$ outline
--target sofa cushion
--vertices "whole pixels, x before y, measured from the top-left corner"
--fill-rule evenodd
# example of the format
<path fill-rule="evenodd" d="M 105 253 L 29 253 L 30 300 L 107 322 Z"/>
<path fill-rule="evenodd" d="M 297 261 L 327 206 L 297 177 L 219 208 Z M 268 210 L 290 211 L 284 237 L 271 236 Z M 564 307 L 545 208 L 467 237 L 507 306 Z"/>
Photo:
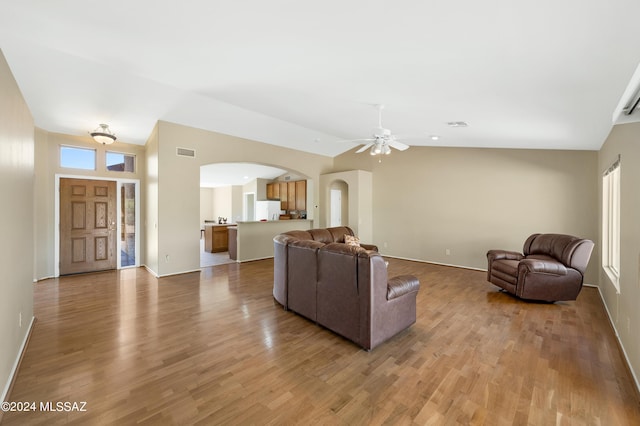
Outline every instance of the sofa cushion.
<path fill-rule="evenodd" d="M 332 234 L 326 229 L 312 229 L 308 231 L 314 241 L 317 241 L 326 244 L 335 242 Z"/>
<path fill-rule="evenodd" d="M 344 237 L 345 235 L 349 235 L 353 236 L 355 235 L 352 229 L 346 226 L 338 226 L 340 227 L 335 227 L 327 228 L 328 231 L 332 234 L 333 238 L 333 242 L 343 243 L 345 242 Z"/>

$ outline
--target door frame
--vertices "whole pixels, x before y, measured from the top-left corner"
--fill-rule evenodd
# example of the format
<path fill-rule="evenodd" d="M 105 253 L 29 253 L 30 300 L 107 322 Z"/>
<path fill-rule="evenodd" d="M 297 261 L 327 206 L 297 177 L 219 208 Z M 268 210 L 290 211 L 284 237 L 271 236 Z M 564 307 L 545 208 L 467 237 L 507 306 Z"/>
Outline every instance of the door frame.
<path fill-rule="evenodd" d="M 140 267 L 140 245 L 141 237 L 140 233 L 142 228 L 140 221 L 141 214 L 140 209 L 141 202 L 140 197 L 140 179 L 114 178 L 109 178 L 94 176 L 62 174 L 55 174 L 54 203 L 54 277 L 60 277 L 60 178 L 77 179 L 83 179 L 105 181 L 116 181 L 116 258 L 117 262 L 116 269 L 122 269 Z M 137 228 L 135 239 L 136 250 L 135 257 L 135 264 L 133 265 L 122 267 L 120 254 L 121 248 L 121 196 L 120 198 L 122 183 L 136 183 L 135 195 L 136 199 L 136 207 L 135 217 Z"/>

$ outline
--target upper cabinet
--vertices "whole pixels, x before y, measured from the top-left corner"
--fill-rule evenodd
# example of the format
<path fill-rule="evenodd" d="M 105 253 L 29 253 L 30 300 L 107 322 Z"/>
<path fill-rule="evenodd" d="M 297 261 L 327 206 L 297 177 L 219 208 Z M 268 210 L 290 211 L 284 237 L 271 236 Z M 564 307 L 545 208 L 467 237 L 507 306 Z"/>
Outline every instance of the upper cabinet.
<path fill-rule="evenodd" d="M 268 183 L 266 186 L 267 199 L 274 200 L 280 200 L 282 210 L 291 211 L 295 210 L 300 211 L 306 211 L 306 180 L 301 180 L 299 181 L 278 182 Z"/>
<path fill-rule="evenodd" d="M 306 211 L 306 179 L 301 181 L 295 181 L 295 210 L 302 211 Z"/>
<path fill-rule="evenodd" d="M 289 211 L 296 210 L 296 198 L 295 200 L 296 194 L 295 196 L 296 183 L 291 181 L 287 182 L 287 209 L 285 210 Z"/>
<path fill-rule="evenodd" d="M 287 189 L 287 182 L 278 182 L 280 183 L 275 184 L 279 186 L 279 192 L 281 204 L 281 210 L 287 210 L 287 202 L 288 198 Z"/>

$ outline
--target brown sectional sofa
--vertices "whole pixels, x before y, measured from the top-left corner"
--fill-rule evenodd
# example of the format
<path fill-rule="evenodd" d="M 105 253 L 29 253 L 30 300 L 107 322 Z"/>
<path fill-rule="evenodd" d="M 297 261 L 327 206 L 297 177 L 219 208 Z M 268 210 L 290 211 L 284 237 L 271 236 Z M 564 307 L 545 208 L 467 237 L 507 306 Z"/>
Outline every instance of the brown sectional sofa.
<path fill-rule="evenodd" d="M 372 349 L 414 323 L 416 319 L 416 296 L 419 289 L 418 278 L 409 275 L 399 276 L 388 280 L 385 261 L 373 245 L 350 246 L 344 243 L 345 234 L 353 236 L 353 231 L 348 227 L 324 228 L 305 231 L 290 231 L 274 237 L 274 298 L 286 309 L 291 310 L 341 335 L 368 350 Z"/>

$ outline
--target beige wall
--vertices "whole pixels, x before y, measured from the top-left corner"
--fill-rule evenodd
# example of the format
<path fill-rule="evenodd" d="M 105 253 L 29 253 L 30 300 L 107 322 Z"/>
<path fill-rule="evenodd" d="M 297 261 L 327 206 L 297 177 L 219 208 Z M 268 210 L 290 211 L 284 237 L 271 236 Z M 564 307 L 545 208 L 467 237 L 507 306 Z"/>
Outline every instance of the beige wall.
<path fill-rule="evenodd" d="M 213 196 L 213 215 L 210 219 L 216 220 L 218 217 L 227 218 L 229 221 L 233 216 L 232 210 L 233 204 L 233 192 L 231 186 L 227 186 L 225 187 L 219 187 L 214 189 Z"/>
<path fill-rule="evenodd" d="M 3 244 L 0 244 L 0 258 L 2 262 L 2 278 L 0 282 L 0 375 L 0 401 L 5 401 L 6 394 L 33 316 L 34 242 L 34 126 L 33 119 L 1 51 L 0 52 L 0 195 L 11 206 L 2 209 L 1 233 Z"/>
<path fill-rule="evenodd" d="M 37 232 L 37 243 L 35 248 L 36 262 L 36 278 L 41 279 L 54 277 L 55 241 L 55 208 L 56 175 L 113 179 L 139 179 L 141 186 L 141 198 L 144 198 L 144 186 L 146 169 L 145 156 L 145 147 L 118 142 L 111 145 L 99 145 L 88 136 L 75 136 L 48 132 L 36 128 L 35 135 L 35 166 L 37 171 L 35 176 L 36 210 L 35 224 Z M 62 145 L 84 148 L 96 149 L 96 170 L 87 170 L 63 168 L 59 166 L 60 149 Z M 136 155 L 136 173 L 110 171 L 106 169 L 105 160 L 107 151 L 126 153 Z M 140 220 L 145 220 L 142 214 Z M 144 212 L 142 201 L 141 208 Z M 143 230 L 142 226 L 138 229 Z"/>
<path fill-rule="evenodd" d="M 213 208 L 214 192 L 214 188 L 200 188 L 200 223 L 203 224 L 205 220 L 213 220 L 214 218 Z"/>
<path fill-rule="evenodd" d="M 640 169 L 640 123 L 615 126 L 600 151 L 598 165 L 599 201 L 595 209 L 600 213 L 598 222 L 601 226 L 602 181 L 601 177 L 605 170 L 620 156 L 621 160 L 620 176 L 620 231 L 621 235 L 620 252 L 620 292 L 619 295 L 603 269 L 599 269 L 599 286 L 609 313 L 625 352 L 634 372 L 637 384 L 640 371 L 640 311 L 639 307 L 640 299 Z"/>
<path fill-rule="evenodd" d="M 155 260 L 150 254 L 145 264 L 160 276 L 190 271 L 199 270 L 199 169 L 201 165 L 222 162 L 251 162 L 283 168 L 304 177 L 312 178 L 316 183 L 320 174 L 330 171 L 333 162 L 331 158 L 298 151 L 171 123 L 160 121 L 157 126 L 158 181 L 157 194 L 148 193 L 149 210 L 157 202 L 157 245 L 148 234 L 146 243 L 148 252 L 152 250 L 150 246 L 156 244 L 158 251 Z M 188 158 L 176 156 L 176 147 L 196 149 L 196 158 Z M 147 157 L 156 150 L 152 147 L 147 146 Z M 312 189 L 317 200 L 318 188 L 315 184 Z"/>
<path fill-rule="evenodd" d="M 597 241 L 597 152 L 593 151 L 565 151 L 413 147 L 403 152 L 395 151 L 380 162 L 370 155 L 347 153 L 336 158 L 335 165 L 336 170 L 359 168 L 373 171 L 373 243 L 378 245 L 382 253 L 393 256 L 475 268 L 486 269 L 486 251 L 492 248 L 501 248 L 521 251 L 526 237 L 535 232 L 573 234 Z M 597 283 L 598 257 L 595 253 L 587 270 L 586 283 Z"/>
<path fill-rule="evenodd" d="M 157 275 L 160 263 L 158 250 L 159 244 L 159 186 L 160 180 L 159 157 L 158 127 L 156 124 L 145 146 L 145 153 L 146 177 L 142 199 L 143 201 L 144 223 L 142 244 L 144 251 L 144 255 L 141 263 L 145 265 L 149 270 Z"/>

